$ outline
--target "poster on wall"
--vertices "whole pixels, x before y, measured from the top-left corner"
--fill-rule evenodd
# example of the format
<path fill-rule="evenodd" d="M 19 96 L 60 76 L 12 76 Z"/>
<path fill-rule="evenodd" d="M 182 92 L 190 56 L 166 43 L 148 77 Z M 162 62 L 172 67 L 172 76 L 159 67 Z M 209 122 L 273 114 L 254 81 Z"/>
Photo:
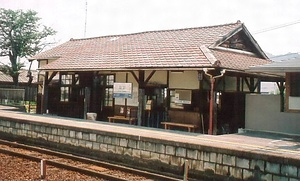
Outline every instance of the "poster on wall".
<path fill-rule="evenodd" d="M 132 99 L 131 97 L 131 99 L 127 99 L 127 105 L 132 106 L 138 106 L 138 87 L 133 87 Z"/>
<path fill-rule="evenodd" d="M 191 104 L 192 96 L 192 91 L 190 90 L 175 90 L 175 97 L 174 99 L 175 103 L 180 104 Z"/>
<path fill-rule="evenodd" d="M 115 98 L 115 105 L 125 105 L 125 98 Z"/>
<path fill-rule="evenodd" d="M 130 98 L 131 100 L 132 96 L 132 83 L 114 83 L 113 86 L 113 97 L 116 98 Z"/>

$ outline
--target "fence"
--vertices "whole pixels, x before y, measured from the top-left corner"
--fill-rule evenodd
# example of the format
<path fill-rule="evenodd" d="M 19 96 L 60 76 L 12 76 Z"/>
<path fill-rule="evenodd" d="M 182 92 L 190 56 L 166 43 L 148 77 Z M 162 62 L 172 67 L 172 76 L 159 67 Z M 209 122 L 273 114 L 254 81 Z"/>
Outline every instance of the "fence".
<path fill-rule="evenodd" d="M 25 90 L 26 89 L 18 89 L 4 88 L 0 88 L 0 103 L 6 105 L 22 105 L 24 104 Z"/>

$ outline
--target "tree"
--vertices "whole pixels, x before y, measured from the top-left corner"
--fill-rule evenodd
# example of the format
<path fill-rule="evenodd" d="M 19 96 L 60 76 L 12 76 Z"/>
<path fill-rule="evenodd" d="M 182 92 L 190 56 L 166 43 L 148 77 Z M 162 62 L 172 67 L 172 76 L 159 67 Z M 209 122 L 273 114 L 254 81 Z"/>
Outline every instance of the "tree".
<path fill-rule="evenodd" d="M 45 41 L 48 36 L 54 35 L 57 33 L 50 27 L 43 26 L 39 22 L 40 18 L 37 16 L 37 12 L 30 10 L 28 10 L 25 12 L 21 10 L 13 10 L 0 8 L 0 56 L 9 56 L 10 64 L 3 64 L 0 69 L 0 71 L 12 77 L 15 86 L 18 86 L 19 71 L 25 65 L 19 61 L 19 58 L 25 57 L 32 56 L 42 50 L 46 46 L 50 44 Z"/>

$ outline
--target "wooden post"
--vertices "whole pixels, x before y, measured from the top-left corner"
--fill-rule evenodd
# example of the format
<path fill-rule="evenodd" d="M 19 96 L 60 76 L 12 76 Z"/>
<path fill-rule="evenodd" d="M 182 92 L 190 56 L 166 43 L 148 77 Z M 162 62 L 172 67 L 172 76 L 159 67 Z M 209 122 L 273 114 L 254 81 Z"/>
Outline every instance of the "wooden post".
<path fill-rule="evenodd" d="M 43 159 L 41 161 L 41 179 L 45 179 L 46 177 L 46 161 L 47 160 Z"/>
<path fill-rule="evenodd" d="M 139 89 L 138 96 L 138 126 L 142 126 L 143 113 L 144 111 L 143 112 L 144 106 L 144 102 L 143 104 L 144 99 L 145 91 L 144 89 Z"/>
<path fill-rule="evenodd" d="M 139 72 L 138 84 L 139 83 L 138 101 L 138 126 L 141 126 L 143 121 L 142 119 L 144 118 L 144 102 L 145 90 L 144 83 L 145 71 L 141 70 Z"/>
<path fill-rule="evenodd" d="M 279 81 L 281 82 L 276 82 L 280 92 L 280 111 L 283 112 L 284 112 L 285 106 L 284 107 L 285 103 L 284 94 L 285 86 L 283 81 Z"/>
<path fill-rule="evenodd" d="M 250 77 L 250 93 L 254 93 L 255 91 L 255 81 L 253 77 Z"/>
<path fill-rule="evenodd" d="M 202 134 L 204 134 L 205 133 L 204 122 L 203 118 L 203 114 L 201 114 L 201 118 L 202 128 Z"/>
<path fill-rule="evenodd" d="M 212 76 L 210 80 L 211 81 L 210 94 L 210 101 L 209 116 L 209 134 L 212 135 L 213 133 L 214 125 L 213 127 L 214 123 L 213 125 L 214 120 L 213 122 L 214 118 L 214 98 L 215 100 L 214 95 L 214 84 L 215 80 Z"/>
<path fill-rule="evenodd" d="M 125 103 L 124 107 L 125 105 L 124 110 L 124 117 L 126 118 L 128 114 L 129 119 L 130 117 L 130 110 L 129 112 L 129 116 L 128 113 L 128 109 L 127 102 L 127 98 L 125 98 Z M 126 80 L 125 80 L 127 84 L 128 82 L 128 73 L 126 73 Z"/>
<path fill-rule="evenodd" d="M 84 104 L 84 119 L 88 118 L 87 117 L 87 113 L 89 110 L 90 103 L 90 99 L 91 91 L 89 87 L 85 87 L 85 91 Z"/>
<path fill-rule="evenodd" d="M 188 164 L 188 160 L 185 160 L 184 165 L 184 170 L 183 181 L 188 181 L 188 171 L 189 167 Z"/>
<path fill-rule="evenodd" d="M 241 91 L 241 80 L 240 76 L 237 76 L 236 87 L 236 91 L 239 92 Z"/>
<path fill-rule="evenodd" d="M 199 97 L 200 103 L 198 103 L 199 105 L 199 109 L 198 113 L 199 112 L 201 116 L 200 115 L 201 122 L 202 134 L 204 134 L 205 133 L 204 122 L 203 116 L 204 112 L 204 106 L 203 102 L 204 102 L 203 100 L 205 99 L 203 86 L 204 82 L 204 72 L 202 71 L 198 71 L 199 88 Z"/>
<path fill-rule="evenodd" d="M 47 112 L 48 106 L 48 83 L 49 85 L 48 77 L 49 73 L 47 72 L 45 72 L 45 75 L 43 83 L 42 98 L 42 102 L 41 106 L 42 106 L 41 112 L 42 114 Z"/>

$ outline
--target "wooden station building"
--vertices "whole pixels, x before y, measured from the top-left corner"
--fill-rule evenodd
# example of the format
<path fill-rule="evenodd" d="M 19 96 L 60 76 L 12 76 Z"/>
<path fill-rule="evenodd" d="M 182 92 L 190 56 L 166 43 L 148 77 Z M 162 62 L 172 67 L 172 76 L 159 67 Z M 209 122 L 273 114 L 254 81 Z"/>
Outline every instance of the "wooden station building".
<path fill-rule="evenodd" d="M 226 132 L 237 132 L 237 129 L 245 127 L 245 95 L 251 93 L 260 93 L 260 81 L 267 81 L 278 82 L 280 86 L 284 79 L 280 76 L 270 76 L 259 73 L 245 72 L 249 67 L 270 63 L 270 61 L 247 29 L 244 24 L 239 21 L 235 23 L 204 27 L 156 31 L 78 39 L 72 39 L 56 47 L 31 57 L 30 60 L 38 60 L 40 74 L 38 79 L 44 83 L 39 85 L 39 112 L 63 116 L 79 118 L 86 118 L 87 113 L 96 113 L 99 121 L 107 120 L 111 117 L 122 116 L 135 119 L 135 124 L 140 126 L 157 127 L 163 127 L 161 122 L 175 122 L 179 124 L 178 129 L 185 129 L 184 125 L 192 125 L 196 132 L 215 134 Z"/>

